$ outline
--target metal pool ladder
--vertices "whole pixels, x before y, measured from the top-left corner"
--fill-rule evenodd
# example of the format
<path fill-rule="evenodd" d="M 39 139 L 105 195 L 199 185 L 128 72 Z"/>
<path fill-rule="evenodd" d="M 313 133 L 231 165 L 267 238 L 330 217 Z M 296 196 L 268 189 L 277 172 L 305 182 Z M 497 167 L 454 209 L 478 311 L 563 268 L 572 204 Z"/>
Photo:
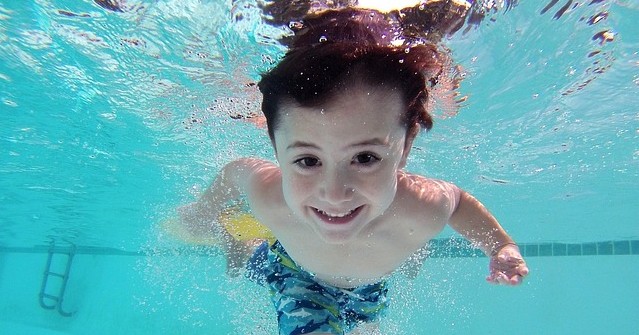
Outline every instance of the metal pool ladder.
<path fill-rule="evenodd" d="M 69 248 L 56 248 L 55 241 L 52 240 L 49 245 L 47 262 L 44 270 L 42 283 L 39 295 L 39 302 L 41 307 L 45 309 L 56 309 L 62 316 L 69 317 L 73 315 L 73 312 L 68 312 L 64 311 L 62 306 L 64 296 L 68 281 L 72 263 L 76 248 L 74 244 L 70 244 Z M 58 278 L 60 281 L 58 292 L 53 294 L 48 293 L 47 288 L 51 277 Z M 55 257 L 56 260 L 65 257 L 62 261 L 66 261 L 63 266 L 64 270 L 63 273 L 52 271 L 51 267 Z"/>

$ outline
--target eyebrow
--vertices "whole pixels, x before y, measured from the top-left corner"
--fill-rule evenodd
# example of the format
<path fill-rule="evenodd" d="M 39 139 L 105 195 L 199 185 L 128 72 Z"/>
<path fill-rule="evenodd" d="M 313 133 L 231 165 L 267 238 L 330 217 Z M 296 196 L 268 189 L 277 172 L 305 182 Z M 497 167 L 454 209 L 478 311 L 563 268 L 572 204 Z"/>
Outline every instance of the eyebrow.
<path fill-rule="evenodd" d="M 364 141 L 352 144 L 348 146 L 350 148 L 366 146 L 388 146 L 388 139 L 376 138 L 365 140 Z M 286 150 L 301 148 L 308 148 L 315 149 L 319 150 L 320 148 L 316 144 L 300 141 L 296 141 L 286 147 Z"/>

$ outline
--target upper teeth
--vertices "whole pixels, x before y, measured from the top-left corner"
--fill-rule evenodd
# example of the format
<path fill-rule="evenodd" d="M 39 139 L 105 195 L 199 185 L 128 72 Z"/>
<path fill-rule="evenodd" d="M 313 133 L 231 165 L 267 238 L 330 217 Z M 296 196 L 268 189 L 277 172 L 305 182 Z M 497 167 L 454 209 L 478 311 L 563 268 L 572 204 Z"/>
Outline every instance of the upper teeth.
<path fill-rule="evenodd" d="M 328 213 L 324 211 L 320 210 L 317 210 L 322 214 L 331 217 L 344 217 L 353 213 L 354 210 L 348 211 L 350 212 L 342 213 Z"/>

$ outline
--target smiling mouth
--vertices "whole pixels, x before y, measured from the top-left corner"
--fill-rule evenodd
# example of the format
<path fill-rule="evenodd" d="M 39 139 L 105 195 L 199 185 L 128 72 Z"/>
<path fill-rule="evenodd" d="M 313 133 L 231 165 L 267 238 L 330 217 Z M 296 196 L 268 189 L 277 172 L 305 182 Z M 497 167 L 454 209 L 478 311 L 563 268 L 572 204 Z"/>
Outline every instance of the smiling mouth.
<path fill-rule="evenodd" d="M 355 218 L 364 206 L 360 206 L 350 211 L 341 213 L 330 213 L 313 207 L 312 209 L 321 220 L 327 223 L 332 224 L 345 224 L 351 222 L 353 218 Z"/>

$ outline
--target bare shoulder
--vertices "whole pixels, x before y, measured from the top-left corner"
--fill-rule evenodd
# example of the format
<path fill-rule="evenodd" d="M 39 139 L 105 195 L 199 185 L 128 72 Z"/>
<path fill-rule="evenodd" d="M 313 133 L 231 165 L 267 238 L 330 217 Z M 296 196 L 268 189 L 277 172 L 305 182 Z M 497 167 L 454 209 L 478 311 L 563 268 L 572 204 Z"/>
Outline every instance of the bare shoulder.
<path fill-rule="evenodd" d="M 458 187 L 452 183 L 405 172 L 398 173 L 398 200 L 406 206 L 412 207 L 415 210 L 420 209 L 419 212 L 425 211 L 432 215 L 437 214 L 450 216 L 456 207 L 459 200 L 460 191 Z M 412 208 L 406 208 L 408 211 Z"/>
<path fill-rule="evenodd" d="M 274 169 L 279 169 L 273 162 L 258 158 L 250 157 L 243 157 L 230 162 L 225 167 L 225 169 L 230 170 L 235 173 L 240 172 L 245 172 L 254 175 Z"/>
<path fill-rule="evenodd" d="M 282 180 L 280 167 L 272 162 L 258 159 L 245 159 L 243 164 L 250 169 L 250 174 L 246 176 L 247 180 L 244 181 L 247 183 L 245 190 L 248 202 L 254 215 L 263 223 L 270 227 L 269 223 L 274 218 L 280 217 L 286 209 L 282 188 Z"/>
<path fill-rule="evenodd" d="M 281 172 L 278 166 L 272 162 L 266 160 L 255 158 L 241 158 L 229 164 L 226 168 L 237 174 L 241 181 L 246 184 L 245 191 L 246 189 L 247 196 L 257 196 L 271 192 L 276 185 L 281 185 Z"/>

